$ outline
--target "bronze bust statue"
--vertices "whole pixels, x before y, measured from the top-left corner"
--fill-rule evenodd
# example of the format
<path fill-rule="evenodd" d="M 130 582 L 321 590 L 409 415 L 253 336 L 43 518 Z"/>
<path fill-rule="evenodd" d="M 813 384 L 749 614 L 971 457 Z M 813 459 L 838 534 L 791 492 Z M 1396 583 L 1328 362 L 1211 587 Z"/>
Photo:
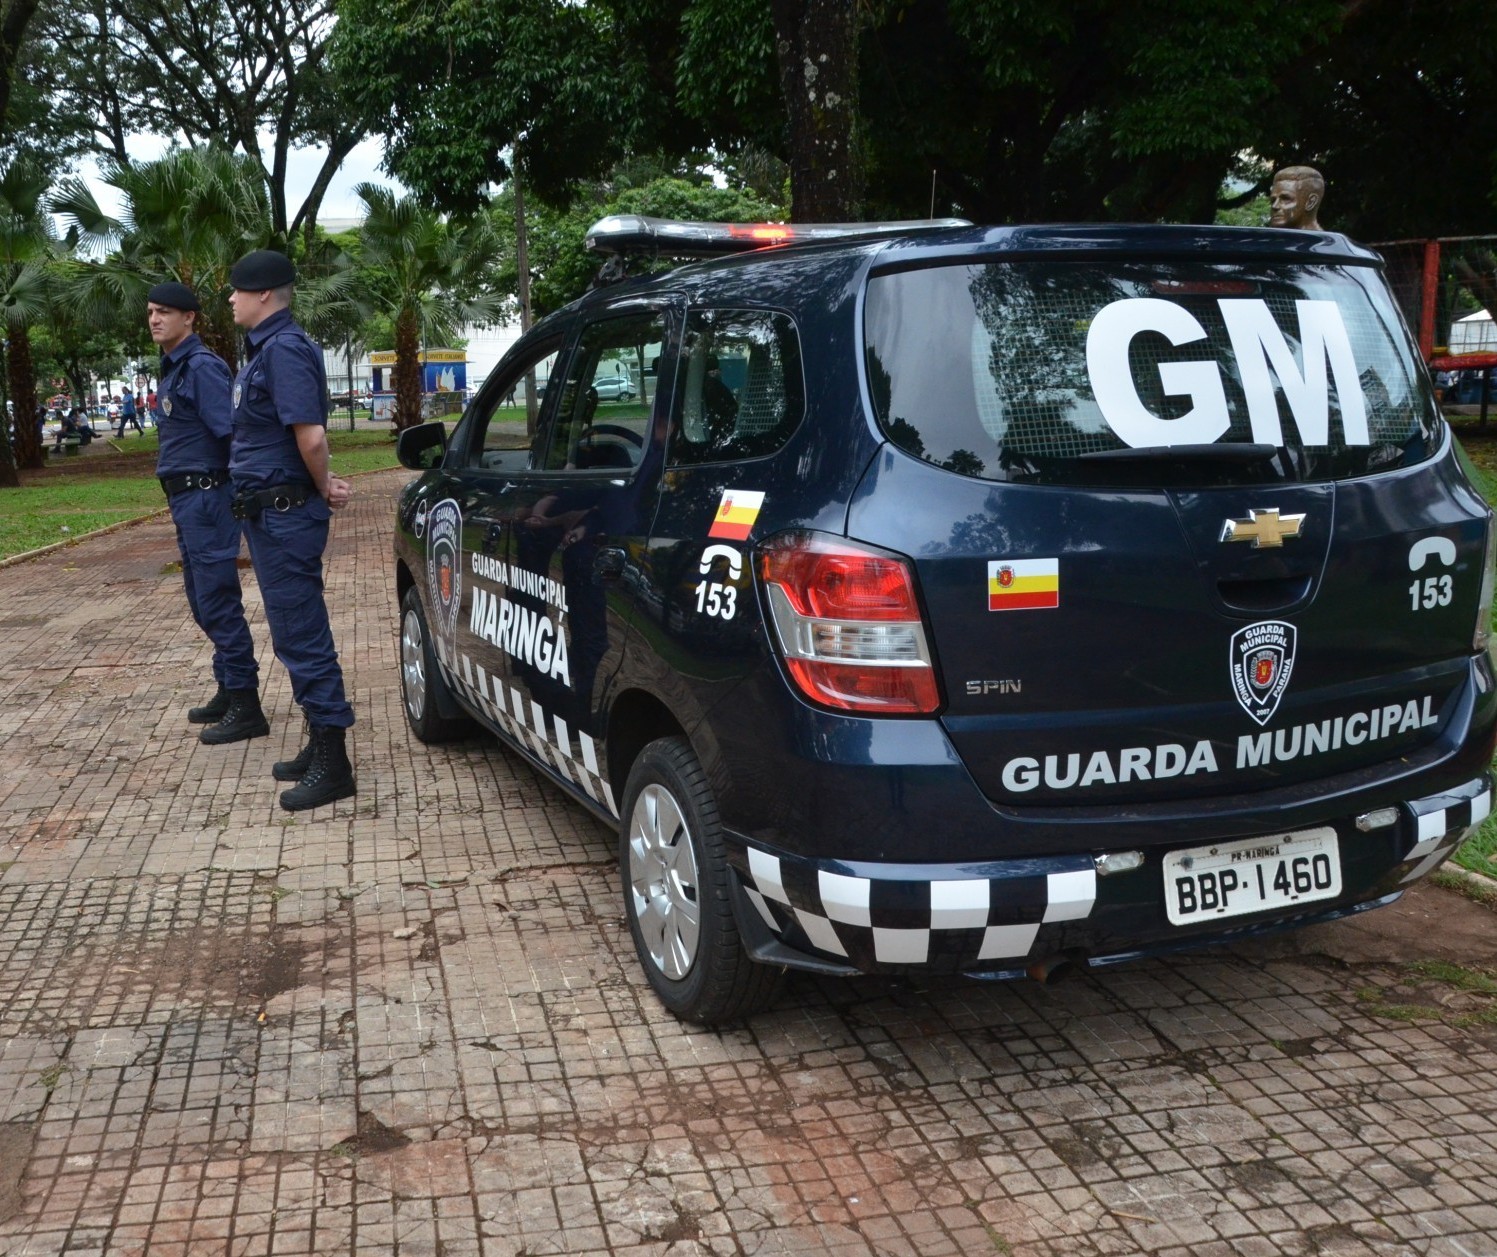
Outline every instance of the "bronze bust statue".
<path fill-rule="evenodd" d="M 1292 166 L 1281 169 L 1274 174 L 1270 192 L 1270 226 L 1316 230 L 1322 230 L 1316 215 L 1324 197 L 1325 181 L 1318 171 L 1308 166 Z"/>

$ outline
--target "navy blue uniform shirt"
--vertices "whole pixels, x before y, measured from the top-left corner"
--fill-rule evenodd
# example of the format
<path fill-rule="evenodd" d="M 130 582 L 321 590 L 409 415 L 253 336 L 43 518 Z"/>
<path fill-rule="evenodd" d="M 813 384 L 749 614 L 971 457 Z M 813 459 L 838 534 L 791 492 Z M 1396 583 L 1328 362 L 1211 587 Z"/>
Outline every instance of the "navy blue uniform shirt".
<path fill-rule="evenodd" d="M 233 385 L 233 431 L 229 469 L 237 486 L 256 490 L 287 483 L 313 484 L 291 428 L 295 424 L 327 425 L 327 389 L 322 351 L 292 319 L 289 310 L 280 310 L 247 332 L 248 356 Z"/>
<path fill-rule="evenodd" d="M 194 333 L 189 335 L 169 353 L 162 355 L 156 408 L 151 412 L 159 432 L 158 478 L 192 472 L 216 472 L 228 469 L 232 426 L 231 401 L 231 375 L 228 365 Z"/>

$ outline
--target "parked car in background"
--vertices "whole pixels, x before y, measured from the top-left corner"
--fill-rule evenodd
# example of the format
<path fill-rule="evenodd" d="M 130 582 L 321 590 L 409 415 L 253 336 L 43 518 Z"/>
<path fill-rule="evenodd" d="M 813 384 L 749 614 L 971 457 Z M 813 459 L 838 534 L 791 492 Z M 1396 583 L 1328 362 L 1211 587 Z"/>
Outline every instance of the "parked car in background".
<path fill-rule="evenodd" d="M 628 401 L 633 399 L 635 392 L 631 380 L 625 376 L 612 375 L 595 378 L 592 384 L 600 401 Z"/>

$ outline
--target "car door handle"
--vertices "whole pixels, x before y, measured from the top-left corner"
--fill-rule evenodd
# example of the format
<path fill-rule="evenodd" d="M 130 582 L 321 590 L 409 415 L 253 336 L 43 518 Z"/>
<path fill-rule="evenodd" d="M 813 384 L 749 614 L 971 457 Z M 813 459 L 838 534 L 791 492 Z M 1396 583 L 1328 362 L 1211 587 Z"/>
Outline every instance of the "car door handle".
<path fill-rule="evenodd" d="M 624 549 L 614 547 L 599 548 L 595 555 L 592 570 L 593 579 L 597 583 L 608 584 L 616 582 L 623 576 L 626 557 Z"/>

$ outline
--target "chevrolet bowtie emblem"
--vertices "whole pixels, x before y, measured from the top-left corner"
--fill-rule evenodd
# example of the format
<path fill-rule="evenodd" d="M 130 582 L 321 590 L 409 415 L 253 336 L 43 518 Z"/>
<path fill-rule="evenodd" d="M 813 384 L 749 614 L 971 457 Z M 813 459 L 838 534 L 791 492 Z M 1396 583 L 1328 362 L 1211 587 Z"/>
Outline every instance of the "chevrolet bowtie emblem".
<path fill-rule="evenodd" d="M 1302 514 L 1281 516 L 1277 507 L 1266 511 L 1249 510 L 1247 519 L 1228 519 L 1224 521 L 1220 538 L 1222 542 L 1251 542 L 1254 548 L 1274 548 L 1282 546 L 1285 539 L 1299 536 L 1306 515 Z"/>

